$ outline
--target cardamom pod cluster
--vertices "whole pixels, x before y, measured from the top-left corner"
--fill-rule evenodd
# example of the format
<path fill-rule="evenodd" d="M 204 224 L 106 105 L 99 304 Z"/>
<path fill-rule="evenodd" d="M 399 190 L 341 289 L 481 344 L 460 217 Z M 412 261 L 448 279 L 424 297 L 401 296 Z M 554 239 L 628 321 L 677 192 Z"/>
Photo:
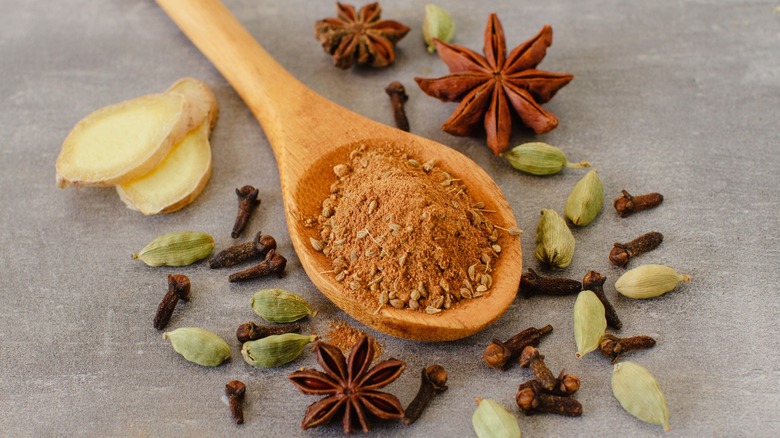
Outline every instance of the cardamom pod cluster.
<path fill-rule="evenodd" d="M 573 327 L 577 351 L 575 355 L 578 359 L 586 354 L 597 349 L 604 334 L 607 326 L 605 314 L 605 308 L 601 301 L 594 292 L 587 290 L 579 293 L 575 302 L 574 308 Z"/>
<path fill-rule="evenodd" d="M 565 206 L 565 215 L 571 222 L 578 226 L 585 226 L 594 220 L 602 208 L 604 199 L 603 183 L 598 174 L 596 169 L 589 172 L 581 179 L 577 183 L 568 197 Z"/>
<path fill-rule="evenodd" d="M 313 342 L 317 339 L 317 335 L 302 335 L 294 333 L 287 333 L 279 335 L 273 335 L 253 341 L 244 342 L 241 352 L 246 362 L 253 366 L 266 368 L 280 366 L 293 361 L 301 355 L 305 346 Z"/>
<path fill-rule="evenodd" d="M 296 321 L 308 316 L 314 316 L 317 312 L 311 308 L 305 299 L 293 293 L 280 289 L 264 289 L 256 292 L 250 301 L 250 305 L 257 314 L 267 321 L 272 322 L 287 323 Z"/>
<path fill-rule="evenodd" d="M 231 356 L 230 348 L 226 341 L 214 333 L 202 328 L 194 327 L 184 327 L 163 334 L 163 339 L 168 339 L 176 352 L 183 356 L 186 360 L 204 366 L 218 366 Z"/>
<path fill-rule="evenodd" d="M 165 234 L 156 238 L 137 253 L 132 254 L 132 259 L 139 259 L 150 266 L 186 266 L 209 256 L 214 248 L 214 239 L 208 233 L 192 231 L 184 231 Z"/>
<path fill-rule="evenodd" d="M 530 142 L 519 145 L 508 151 L 501 154 L 513 167 L 523 172 L 539 176 L 551 175 L 560 172 L 564 167 L 575 168 L 586 168 L 591 166 L 587 161 L 576 163 L 570 163 L 562 150 L 554 146 L 541 142 Z"/>
<path fill-rule="evenodd" d="M 630 270 L 621 276 L 615 283 L 615 288 L 623 295 L 632 298 L 643 299 L 656 297 L 666 293 L 672 290 L 681 282 L 689 282 L 692 278 L 688 275 L 679 273 L 673 268 L 661 265 L 653 264 L 646 264 Z"/>
<path fill-rule="evenodd" d="M 627 412 L 639 419 L 649 423 L 663 426 L 665 431 L 671 430 L 669 419 L 670 414 L 665 397 L 653 375 L 645 368 L 633 362 L 626 361 L 615 364 L 611 380 L 613 394 Z"/>
<path fill-rule="evenodd" d="M 565 221 L 558 213 L 553 210 L 547 209 L 541 209 L 541 218 L 537 230 L 535 256 L 541 261 L 553 267 L 562 268 L 568 266 L 571 262 L 573 257 L 575 246 L 575 240 Z"/>
<path fill-rule="evenodd" d="M 472 424 L 475 432 L 479 438 L 520 438 L 521 432 L 516 417 L 500 404 L 490 399 L 477 399 L 478 406 L 472 417 Z"/>
<path fill-rule="evenodd" d="M 454 38 L 455 26 L 448 12 L 442 8 L 434 4 L 427 4 L 425 7 L 425 12 L 422 29 L 423 36 L 424 40 L 427 45 L 427 50 L 431 53 L 436 51 L 435 45 L 433 41 L 435 39 L 449 43 Z"/>

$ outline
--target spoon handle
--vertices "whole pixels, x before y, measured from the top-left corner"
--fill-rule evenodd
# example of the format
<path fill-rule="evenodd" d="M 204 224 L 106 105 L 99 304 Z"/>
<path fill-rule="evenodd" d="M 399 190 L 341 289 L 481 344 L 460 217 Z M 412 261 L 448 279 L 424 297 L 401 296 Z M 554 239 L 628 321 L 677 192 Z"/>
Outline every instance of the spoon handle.
<path fill-rule="evenodd" d="M 156 0 L 159 5 L 200 51 L 207 57 L 239 94 L 260 123 L 279 162 L 285 149 L 301 142 L 307 136 L 312 136 L 312 128 L 324 122 L 319 114 L 344 111 L 339 107 L 323 98 L 298 81 L 277 62 L 270 55 L 254 38 L 219 0 Z"/>

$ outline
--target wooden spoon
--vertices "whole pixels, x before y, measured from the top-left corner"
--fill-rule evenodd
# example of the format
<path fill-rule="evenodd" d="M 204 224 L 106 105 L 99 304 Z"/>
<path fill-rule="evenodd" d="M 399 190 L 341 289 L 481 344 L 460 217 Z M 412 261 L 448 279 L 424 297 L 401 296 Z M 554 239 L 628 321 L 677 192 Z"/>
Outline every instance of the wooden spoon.
<path fill-rule="evenodd" d="M 157 0 L 157 2 L 189 38 L 216 67 L 239 94 L 259 121 L 271 145 L 277 161 L 288 227 L 292 242 L 304 269 L 311 280 L 332 302 L 359 321 L 382 332 L 409 339 L 432 341 L 454 340 L 476 333 L 492 323 L 504 313 L 515 297 L 523 269 L 519 237 L 500 232 L 498 242 L 503 251 L 493 267 L 493 285 L 488 294 L 480 298 L 462 301 L 436 315 L 385 306 L 375 314 L 376 303 L 365 304 L 350 298 L 343 285 L 335 280 L 329 259 L 311 247 L 310 238 L 318 235 L 316 229 L 304 227 L 304 218 L 316 218 L 335 178 L 332 169 L 335 164 L 347 161 L 349 152 L 359 145 L 391 144 L 402 149 L 422 163 L 435 158 L 437 165 L 463 181 L 468 188 L 472 199 L 484 202 L 494 224 L 505 227 L 515 225 L 513 213 L 499 188 L 477 164 L 455 150 L 424 138 L 378 123 L 352 112 L 320 96 L 294 78 L 263 49 L 227 9 L 217 0 Z"/>

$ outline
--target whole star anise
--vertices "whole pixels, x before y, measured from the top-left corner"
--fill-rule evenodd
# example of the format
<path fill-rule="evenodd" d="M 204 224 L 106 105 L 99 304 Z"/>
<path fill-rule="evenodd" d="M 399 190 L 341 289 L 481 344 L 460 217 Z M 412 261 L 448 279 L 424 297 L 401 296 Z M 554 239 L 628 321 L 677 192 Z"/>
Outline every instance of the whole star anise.
<path fill-rule="evenodd" d="M 519 116 L 522 122 L 539 135 L 555 128 L 559 122 L 555 116 L 542 108 L 540 104 L 549 101 L 557 91 L 571 81 L 574 76 L 567 74 L 550 72 L 534 69 L 546 55 L 546 50 L 552 43 L 552 28 L 546 24 L 536 36 L 513 49 L 507 56 L 504 32 L 497 16 L 491 13 L 485 31 L 484 56 L 467 48 L 435 40 L 436 50 L 452 74 L 436 79 L 415 78 L 421 89 L 427 94 L 443 101 L 461 102 L 453 114 L 440 128 L 451 134 L 462 136 L 473 135 L 481 121 L 487 134 L 487 144 L 497 156 L 508 148 L 511 126 L 510 104 Z"/>
<path fill-rule="evenodd" d="M 346 434 L 351 433 L 356 421 L 365 433 L 369 431 L 369 415 L 382 420 L 399 419 L 403 417 L 404 411 L 398 399 L 394 395 L 377 391 L 396 379 L 405 369 L 405 363 L 396 359 L 389 359 L 380 362 L 370 369 L 375 353 L 374 340 L 364 335 L 352 348 L 347 361 L 339 348 L 324 342 L 316 342 L 314 348 L 318 362 L 325 372 L 312 369 L 303 369 L 292 373 L 289 378 L 303 394 L 328 396 L 308 406 L 301 425 L 303 429 L 315 427 L 328 423 L 338 416 L 342 417 L 343 429 Z"/>
<path fill-rule="evenodd" d="M 320 20 L 315 23 L 315 36 L 322 44 L 323 49 L 332 56 L 336 66 L 343 69 L 351 67 L 354 63 L 376 67 L 385 67 L 395 61 L 394 45 L 408 33 L 410 28 L 396 21 L 380 19 L 381 9 L 379 3 L 372 3 L 364 6 L 357 13 L 353 5 L 337 3 L 338 17 Z"/>

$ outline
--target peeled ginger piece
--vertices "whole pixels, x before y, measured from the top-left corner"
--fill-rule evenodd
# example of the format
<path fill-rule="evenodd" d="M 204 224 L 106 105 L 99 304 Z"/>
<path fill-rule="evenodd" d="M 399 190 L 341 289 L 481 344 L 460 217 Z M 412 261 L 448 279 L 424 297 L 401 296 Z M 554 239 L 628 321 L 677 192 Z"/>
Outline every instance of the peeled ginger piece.
<path fill-rule="evenodd" d="M 119 197 L 130 209 L 137 210 L 147 215 L 174 212 L 188 205 L 197 198 L 210 179 L 212 166 L 212 160 L 209 136 L 218 116 L 219 109 L 216 97 L 205 83 L 192 78 L 183 78 L 171 86 L 167 92 L 181 94 L 191 103 L 191 117 L 197 120 L 202 120 L 200 126 L 190 132 L 178 143 L 171 150 L 161 163 L 148 174 L 127 183 L 115 186 Z"/>
<path fill-rule="evenodd" d="M 58 187 L 77 186 L 111 186 L 125 183 L 148 173 L 160 163 L 173 146 L 181 140 L 188 132 L 202 123 L 205 116 L 191 110 L 192 105 L 184 95 L 179 93 L 164 93 L 144 96 L 99 109 L 78 122 L 66 138 L 56 162 L 56 178 Z"/>
<path fill-rule="evenodd" d="M 205 120 L 201 126 L 193 130 L 169 152 L 161 164 L 150 173 L 128 183 L 115 186 L 120 198 L 128 207 L 147 215 L 162 213 L 169 213 L 179 210 L 194 201 L 206 185 L 211 175 L 212 165 L 211 149 L 209 141 L 210 124 Z"/>

